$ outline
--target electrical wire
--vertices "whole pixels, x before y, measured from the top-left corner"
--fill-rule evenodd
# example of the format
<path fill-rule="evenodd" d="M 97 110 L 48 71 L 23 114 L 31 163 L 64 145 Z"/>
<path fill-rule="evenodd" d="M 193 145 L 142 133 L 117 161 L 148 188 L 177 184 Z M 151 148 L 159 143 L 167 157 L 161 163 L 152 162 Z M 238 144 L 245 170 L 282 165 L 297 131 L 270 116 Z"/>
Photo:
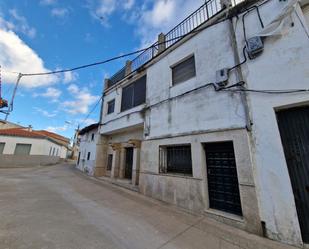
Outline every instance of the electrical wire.
<path fill-rule="evenodd" d="M 101 101 L 103 97 L 104 96 L 101 96 L 93 107 L 87 115 L 82 121 L 81 123 L 84 123 L 95 110 L 96 109 L 98 105 Z"/>

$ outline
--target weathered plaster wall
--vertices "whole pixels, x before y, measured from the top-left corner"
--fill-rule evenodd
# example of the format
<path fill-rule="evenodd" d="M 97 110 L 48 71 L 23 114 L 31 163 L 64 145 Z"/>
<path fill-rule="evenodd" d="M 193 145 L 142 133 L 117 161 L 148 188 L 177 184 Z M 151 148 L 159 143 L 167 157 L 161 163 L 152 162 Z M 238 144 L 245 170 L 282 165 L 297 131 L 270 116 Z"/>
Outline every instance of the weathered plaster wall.
<path fill-rule="evenodd" d="M 20 155 L 6 155 L 2 154 L 4 155 L 0 155 L 0 168 L 3 167 L 7 168 L 8 167 L 21 167 L 34 166 L 38 166 L 40 165 L 45 166 L 59 163 L 60 161 L 60 157 L 55 156 L 39 155 L 30 155 L 26 156 Z"/>
<path fill-rule="evenodd" d="M 205 133 L 196 135 L 173 137 L 175 138 L 148 140 L 144 141 L 142 145 L 141 152 L 140 191 L 145 195 L 171 203 L 190 210 L 194 212 L 205 212 L 216 219 L 219 216 L 222 221 L 239 227 L 248 231 L 260 234 L 261 230 L 257 201 L 256 197 L 252 166 L 250 157 L 249 142 L 246 130 L 240 129 L 221 132 Z M 230 216 L 214 210 L 209 210 L 206 171 L 206 165 L 205 152 L 203 147 L 203 143 L 218 141 L 233 141 L 237 167 L 243 215 L 243 219 Z M 192 161 L 193 177 L 186 176 L 182 177 L 178 175 L 168 174 L 159 174 L 159 145 L 191 144 Z"/>
<path fill-rule="evenodd" d="M 79 162 L 80 163 L 76 162 L 77 163 L 76 167 L 80 170 L 90 175 L 94 175 L 95 170 L 96 160 L 97 143 L 99 139 L 100 134 L 98 133 L 98 129 L 94 129 L 81 136 L 80 147 L 79 146 L 80 158 Z M 87 157 L 89 151 L 90 153 L 90 158 L 88 161 Z M 93 133 L 94 134 L 94 138 L 93 142 L 91 139 Z"/>
<path fill-rule="evenodd" d="M 150 67 L 147 71 L 147 104 L 151 106 L 172 97 L 178 96 L 186 92 L 215 81 L 216 71 L 234 65 L 234 58 L 230 40 L 228 35 L 229 31 L 227 22 L 223 22 L 208 28 L 180 46 Z M 147 138 L 159 137 L 187 133 L 193 133 L 210 130 L 216 130 L 237 127 L 245 127 L 244 114 L 239 95 L 227 92 L 215 92 L 213 87 L 201 89 L 164 103 L 152 107 L 146 112 L 145 125 L 149 131 Z M 196 77 L 176 85 L 172 87 L 172 71 L 171 66 L 193 54 L 195 55 L 196 73 Z"/>
<path fill-rule="evenodd" d="M 267 95 L 268 94 L 248 93 L 249 102 L 253 121 L 253 139 L 255 146 L 252 150 L 255 168 L 255 177 L 258 189 L 258 195 L 261 215 L 261 219 L 266 222 L 267 235 L 272 238 L 299 245 L 301 242 L 300 230 L 291 185 L 277 123 L 275 112 L 275 108 L 284 108 L 291 105 L 296 105 L 304 103 L 309 103 L 309 97 L 308 93 Z M 309 40 L 295 12 L 294 11 L 285 35 L 268 37 L 264 40 L 264 52 L 257 58 L 249 61 L 243 65 L 243 69 L 244 77 L 250 89 L 274 89 L 278 90 L 291 89 L 307 89 L 309 80 L 308 68 L 309 56 Z M 260 14 L 266 26 L 287 3 L 288 1 L 271 1 L 260 7 Z M 252 11 L 245 20 L 248 37 L 255 35 L 261 30 L 257 17 L 256 12 Z M 239 47 L 239 54 L 244 45 L 244 41 L 242 27 L 238 20 L 237 29 L 237 39 Z M 301 18 L 303 18 L 301 13 L 299 13 Z"/>

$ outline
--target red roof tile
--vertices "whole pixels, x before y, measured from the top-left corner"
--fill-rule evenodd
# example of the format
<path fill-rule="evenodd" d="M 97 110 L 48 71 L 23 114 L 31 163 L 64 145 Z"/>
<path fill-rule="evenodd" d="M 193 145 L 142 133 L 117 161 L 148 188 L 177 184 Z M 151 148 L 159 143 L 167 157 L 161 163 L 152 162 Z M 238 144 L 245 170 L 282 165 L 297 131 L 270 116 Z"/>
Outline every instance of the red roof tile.
<path fill-rule="evenodd" d="M 22 128 L 12 128 L 8 129 L 0 129 L 0 135 L 13 136 L 29 137 L 32 138 L 45 138 L 45 136 L 34 131 L 29 131 L 28 129 Z"/>

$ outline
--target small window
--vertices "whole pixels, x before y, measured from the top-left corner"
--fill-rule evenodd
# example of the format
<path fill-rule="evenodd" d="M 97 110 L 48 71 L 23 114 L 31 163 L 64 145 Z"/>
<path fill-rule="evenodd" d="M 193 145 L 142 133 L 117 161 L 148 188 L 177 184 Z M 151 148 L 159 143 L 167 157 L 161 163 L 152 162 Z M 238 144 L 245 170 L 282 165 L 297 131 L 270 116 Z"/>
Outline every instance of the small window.
<path fill-rule="evenodd" d="M 31 144 L 25 144 L 17 143 L 15 148 L 14 155 L 29 155 L 30 153 L 31 148 Z"/>
<path fill-rule="evenodd" d="M 55 148 L 53 148 L 52 156 L 56 155 L 55 154 Z"/>
<path fill-rule="evenodd" d="M 177 145 L 175 146 L 161 146 L 160 149 L 160 172 L 163 173 L 168 173 L 177 174 L 188 175 L 192 176 L 192 167 L 191 150 L 191 146 L 189 145 Z"/>
<path fill-rule="evenodd" d="M 3 154 L 4 149 L 5 145 L 5 143 L 0 143 L 0 154 Z"/>
<path fill-rule="evenodd" d="M 52 147 L 50 147 L 49 154 L 50 157 L 52 152 Z"/>
<path fill-rule="evenodd" d="M 79 166 L 81 152 L 79 152 L 78 155 L 77 163 Z"/>
<path fill-rule="evenodd" d="M 106 168 L 109 172 L 112 168 L 113 155 L 112 154 L 108 154 L 107 168 Z"/>
<path fill-rule="evenodd" d="M 194 56 L 192 56 L 182 62 L 181 62 L 175 66 L 172 67 L 172 84 L 175 85 L 179 83 L 183 82 L 192 78 L 196 76 L 195 60 Z"/>
<path fill-rule="evenodd" d="M 115 99 L 112 100 L 107 103 L 107 114 L 110 114 L 114 112 L 115 106 Z"/>
<path fill-rule="evenodd" d="M 56 156 L 58 156 L 59 150 L 57 147 Z"/>
<path fill-rule="evenodd" d="M 89 151 L 87 155 L 87 160 L 90 160 L 90 157 L 91 153 Z"/>
<path fill-rule="evenodd" d="M 127 86 L 123 88 L 122 92 L 121 111 L 124 111 L 130 109 L 134 107 L 142 104 L 145 103 L 146 97 L 146 76 L 144 76 Z"/>
<path fill-rule="evenodd" d="M 91 137 L 91 141 L 94 141 L 94 132 Z"/>

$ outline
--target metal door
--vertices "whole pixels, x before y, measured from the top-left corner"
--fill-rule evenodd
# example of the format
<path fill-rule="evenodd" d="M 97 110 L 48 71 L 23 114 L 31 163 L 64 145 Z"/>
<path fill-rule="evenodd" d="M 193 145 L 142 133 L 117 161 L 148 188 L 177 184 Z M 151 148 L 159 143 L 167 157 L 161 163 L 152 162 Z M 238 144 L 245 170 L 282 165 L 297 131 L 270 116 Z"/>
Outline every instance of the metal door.
<path fill-rule="evenodd" d="M 303 241 L 309 243 L 309 107 L 300 107 L 277 112 L 277 116 L 280 133 L 285 155 L 292 186 L 301 230 Z"/>
<path fill-rule="evenodd" d="M 132 179 L 132 175 L 133 159 L 133 148 L 126 148 L 126 152 L 125 169 L 125 178 L 130 179 Z"/>
<path fill-rule="evenodd" d="M 238 215 L 242 215 L 241 203 L 240 199 L 239 188 L 236 165 L 235 157 L 234 153 L 233 142 L 227 142 L 208 143 L 204 145 L 206 155 L 207 173 L 208 188 L 209 198 L 209 207 L 215 209 L 227 212 Z"/>

